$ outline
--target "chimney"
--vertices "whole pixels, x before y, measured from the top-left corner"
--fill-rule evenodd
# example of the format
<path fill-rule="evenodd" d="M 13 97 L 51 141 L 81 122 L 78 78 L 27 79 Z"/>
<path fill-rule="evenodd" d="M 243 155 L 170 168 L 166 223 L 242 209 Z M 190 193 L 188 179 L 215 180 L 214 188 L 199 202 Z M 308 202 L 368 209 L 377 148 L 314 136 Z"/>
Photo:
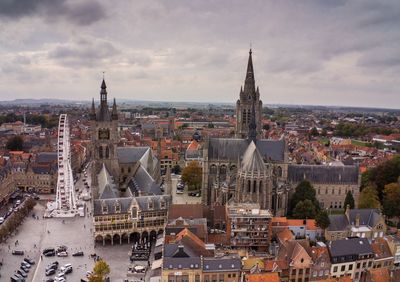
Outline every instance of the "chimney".
<path fill-rule="evenodd" d="M 358 213 L 357 212 L 355 222 L 355 226 L 358 228 L 360 225 L 360 214 Z"/>

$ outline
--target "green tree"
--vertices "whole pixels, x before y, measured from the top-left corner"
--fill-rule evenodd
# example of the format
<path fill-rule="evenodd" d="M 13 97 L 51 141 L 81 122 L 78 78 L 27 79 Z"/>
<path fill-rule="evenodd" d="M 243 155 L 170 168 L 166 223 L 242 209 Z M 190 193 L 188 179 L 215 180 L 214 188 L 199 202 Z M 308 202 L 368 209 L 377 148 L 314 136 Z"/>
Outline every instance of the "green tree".
<path fill-rule="evenodd" d="M 351 192 L 352 191 L 348 191 L 345 198 L 344 205 L 345 210 L 347 207 L 348 204 L 350 208 L 350 209 L 354 209 L 355 205 L 355 201 L 353 196 Z"/>
<path fill-rule="evenodd" d="M 270 130 L 270 124 L 265 124 L 262 126 L 263 130 L 267 130 L 266 131 Z"/>
<path fill-rule="evenodd" d="M 296 218 L 300 219 L 304 219 L 306 218 L 311 219 L 315 218 L 317 212 L 315 206 L 311 200 L 307 199 L 306 200 L 298 202 L 295 207 L 293 211 L 293 217 Z"/>
<path fill-rule="evenodd" d="M 182 181 L 188 185 L 189 190 L 195 190 L 200 189 L 202 181 L 202 169 L 197 161 L 192 161 L 183 169 L 182 174 Z"/>
<path fill-rule="evenodd" d="M 326 210 L 322 210 L 318 212 L 315 218 L 316 225 L 322 229 L 324 229 L 324 230 L 329 227 L 330 223 L 330 221 L 328 213 Z"/>
<path fill-rule="evenodd" d="M 400 187 L 399 183 L 392 183 L 387 185 L 386 185 L 384 190 L 383 193 L 384 194 L 383 199 L 383 210 L 385 215 L 389 217 L 399 217 L 400 215 Z"/>
<path fill-rule="evenodd" d="M 400 175 L 400 156 L 396 156 L 390 160 L 386 161 L 374 168 L 368 169 L 362 176 L 362 188 L 363 188 L 371 184 L 375 185 L 380 199 L 383 199 L 383 192 L 385 185 L 397 182 Z"/>
<path fill-rule="evenodd" d="M 180 174 L 181 172 L 181 167 L 177 164 L 172 168 L 172 172 L 176 174 Z"/>
<path fill-rule="evenodd" d="M 7 142 L 6 146 L 8 150 L 16 151 L 20 151 L 23 150 L 23 138 L 21 136 L 17 135 L 10 138 Z"/>
<path fill-rule="evenodd" d="M 89 278 L 89 282 L 105 282 L 107 277 L 110 272 L 110 268 L 108 264 L 103 260 L 98 260 L 95 264 L 93 269 L 93 273 Z"/>
<path fill-rule="evenodd" d="M 311 201 L 313 204 L 317 212 L 319 209 L 319 204 L 316 198 L 316 192 L 309 181 L 305 180 L 304 180 L 298 184 L 292 197 L 290 205 L 291 208 L 290 211 L 294 211 L 293 210 L 300 201 L 303 201 L 307 199 Z"/>
<path fill-rule="evenodd" d="M 311 135 L 314 136 L 318 136 L 319 134 L 319 133 L 316 127 L 313 127 L 310 132 Z"/>
<path fill-rule="evenodd" d="M 380 204 L 377 189 L 372 185 L 368 185 L 370 186 L 365 187 L 360 194 L 359 199 L 358 207 L 361 209 L 370 208 L 374 208 L 378 209 L 380 208 Z"/>

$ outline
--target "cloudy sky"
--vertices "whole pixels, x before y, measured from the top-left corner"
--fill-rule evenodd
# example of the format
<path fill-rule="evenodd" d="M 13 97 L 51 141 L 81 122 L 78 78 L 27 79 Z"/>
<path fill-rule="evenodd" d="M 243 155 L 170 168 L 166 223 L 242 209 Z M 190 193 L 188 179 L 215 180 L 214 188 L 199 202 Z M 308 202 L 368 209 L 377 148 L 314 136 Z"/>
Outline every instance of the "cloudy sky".
<path fill-rule="evenodd" d="M 52 0 L 0 0 L 0 100 L 10 100 L 18 98 L 42 98 L 85 99 L 98 98 L 102 72 L 105 72 L 110 97 L 151 100 L 225 102 L 235 102 L 244 81 L 249 45 L 253 48 L 255 76 L 264 103 L 343 105 L 400 108 L 400 1 L 353 0 L 275 1 L 166 1 Z"/>

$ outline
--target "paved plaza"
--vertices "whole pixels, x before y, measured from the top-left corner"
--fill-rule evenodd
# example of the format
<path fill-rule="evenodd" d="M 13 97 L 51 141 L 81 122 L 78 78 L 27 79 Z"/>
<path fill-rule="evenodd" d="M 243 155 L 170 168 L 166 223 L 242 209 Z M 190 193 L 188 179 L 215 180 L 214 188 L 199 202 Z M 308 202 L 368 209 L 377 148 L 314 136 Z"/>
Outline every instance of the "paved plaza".
<path fill-rule="evenodd" d="M 73 269 L 73 273 L 66 275 L 68 281 L 80 281 L 80 279 L 86 277 L 86 272 L 93 269 L 94 261 L 89 256 L 94 253 L 105 259 L 110 266 L 111 270 L 110 281 L 122 281 L 127 278 L 126 274 L 129 263 L 129 254 L 131 249 L 131 245 L 97 246 L 95 248 L 92 238 L 92 219 L 90 216 L 69 218 L 43 218 L 45 207 L 45 201 L 40 201 L 18 229 L 18 231 L 5 242 L 0 245 L 0 257 L 3 261 L 3 266 L 0 271 L 1 276 L 0 281 L 9 281 L 9 277 L 11 277 L 20 266 L 21 261 L 26 257 L 33 259 L 36 263 L 29 272 L 28 278 L 25 281 L 44 282 L 46 277 L 44 270 L 48 264 L 54 261 L 58 261 L 61 266 L 71 262 Z M 69 257 L 46 257 L 40 255 L 44 248 L 60 246 L 58 245 L 64 245 L 68 247 Z M 24 256 L 16 256 L 11 254 L 13 249 L 22 250 L 26 253 Z M 73 257 L 72 253 L 83 250 L 84 257 Z M 77 185 L 84 189 L 81 181 L 78 181 Z M 35 220 L 32 216 L 33 213 L 40 218 Z M 19 244 L 15 246 L 17 239 Z"/>

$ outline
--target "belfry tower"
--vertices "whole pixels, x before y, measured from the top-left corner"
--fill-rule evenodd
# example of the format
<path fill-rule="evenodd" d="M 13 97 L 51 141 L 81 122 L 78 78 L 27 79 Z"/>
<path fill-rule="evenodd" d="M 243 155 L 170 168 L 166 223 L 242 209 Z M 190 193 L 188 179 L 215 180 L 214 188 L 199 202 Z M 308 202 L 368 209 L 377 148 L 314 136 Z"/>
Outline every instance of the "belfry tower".
<path fill-rule="evenodd" d="M 116 179 L 118 179 L 118 175 L 119 169 L 117 153 L 117 145 L 119 140 L 118 135 L 118 113 L 115 98 L 111 111 L 110 111 L 107 100 L 107 87 L 103 77 L 100 94 L 100 104 L 97 110 L 96 110 L 93 98 L 90 115 L 91 123 L 92 156 L 93 160 L 92 177 L 92 185 L 95 191 L 98 184 L 97 175 L 100 171 L 103 165 L 104 164 L 109 173 Z"/>
<path fill-rule="evenodd" d="M 236 109 L 236 138 L 250 139 L 254 138 L 254 131 L 255 129 L 257 139 L 261 136 L 261 130 L 262 102 L 260 99 L 259 88 L 255 86 L 255 82 L 253 65 L 252 58 L 252 51 L 250 48 L 246 76 L 244 86 L 245 88 L 241 87 L 239 100 L 237 100 Z M 257 127 L 250 129 L 253 125 L 254 121 L 256 126 Z M 253 136 L 249 136 L 250 132 Z M 252 121 L 253 117 L 255 120 Z"/>

